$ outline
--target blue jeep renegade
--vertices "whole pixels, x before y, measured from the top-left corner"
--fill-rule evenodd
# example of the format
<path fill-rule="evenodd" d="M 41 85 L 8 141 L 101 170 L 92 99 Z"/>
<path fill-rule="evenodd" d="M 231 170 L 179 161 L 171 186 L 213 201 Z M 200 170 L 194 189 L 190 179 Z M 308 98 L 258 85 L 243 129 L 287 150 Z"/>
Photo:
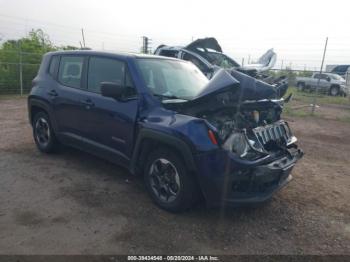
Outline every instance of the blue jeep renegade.
<path fill-rule="evenodd" d="M 33 81 L 33 87 L 28 99 L 29 118 L 33 128 L 33 136 L 38 149 L 47 153 L 53 152 L 60 143 L 86 151 L 124 166 L 133 174 L 142 174 L 149 194 L 158 206 L 169 211 L 181 211 L 190 207 L 203 196 L 209 205 L 220 205 L 259 202 L 267 200 L 278 190 L 291 180 L 291 171 L 297 161 L 303 154 L 296 144 L 297 139 L 292 133 L 287 123 L 280 118 L 284 100 L 275 98 L 273 87 L 234 70 L 220 70 L 209 80 L 190 62 L 164 57 L 89 51 L 48 52 L 44 57 L 37 76 Z"/>

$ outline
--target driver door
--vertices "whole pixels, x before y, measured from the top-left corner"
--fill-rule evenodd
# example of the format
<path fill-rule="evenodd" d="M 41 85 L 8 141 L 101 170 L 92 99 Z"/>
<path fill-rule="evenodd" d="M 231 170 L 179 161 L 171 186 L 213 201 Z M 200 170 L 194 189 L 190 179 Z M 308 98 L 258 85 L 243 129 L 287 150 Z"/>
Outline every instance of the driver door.
<path fill-rule="evenodd" d="M 86 99 L 92 103 L 87 109 L 89 116 L 89 120 L 86 124 L 88 129 L 90 143 L 98 150 L 104 151 L 111 156 L 116 155 L 120 156 L 123 160 L 129 160 L 131 156 L 135 135 L 135 128 L 138 109 L 138 100 L 137 93 L 129 73 L 126 61 L 104 57 L 95 57 L 93 56 L 89 58 L 87 74 L 87 95 Z M 123 100 L 117 100 L 113 98 L 102 96 L 100 90 L 101 82 L 112 82 L 124 87 L 126 91 Z"/>

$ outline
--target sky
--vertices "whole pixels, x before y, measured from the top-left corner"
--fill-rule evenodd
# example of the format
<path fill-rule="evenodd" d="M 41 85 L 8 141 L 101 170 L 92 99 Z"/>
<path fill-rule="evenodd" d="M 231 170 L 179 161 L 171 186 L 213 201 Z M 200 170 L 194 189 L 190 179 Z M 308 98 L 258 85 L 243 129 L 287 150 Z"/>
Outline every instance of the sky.
<path fill-rule="evenodd" d="M 268 49 L 273 47 L 278 57 L 276 67 L 290 66 L 294 69 L 305 69 L 318 70 L 321 64 L 322 55 L 326 37 L 329 38 L 325 64 L 335 64 L 350 63 L 350 30 L 349 17 L 350 3 L 346 1 L 313 1 L 299 0 L 287 1 L 279 0 L 249 1 L 217 0 L 213 1 L 201 0 L 183 0 L 169 1 L 151 0 L 143 1 L 129 0 L 125 1 L 110 0 L 88 1 L 77 0 L 73 1 L 63 0 L 0 0 L 0 37 L 2 42 L 24 36 L 33 28 L 41 28 L 47 33 L 54 44 L 59 45 L 72 45 L 79 46 L 79 41 L 82 41 L 81 28 L 84 28 L 86 45 L 94 49 L 138 52 L 142 44 L 141 36 L 148 36 L 152 41 L 151 45 L 154 50 L 159 44 L 176 45 L 186 45 L 194 39 L 205 37 L 216 37 L 225 52 L 239 62 L 244 58 L 245 63 L 254 61 Z"/>

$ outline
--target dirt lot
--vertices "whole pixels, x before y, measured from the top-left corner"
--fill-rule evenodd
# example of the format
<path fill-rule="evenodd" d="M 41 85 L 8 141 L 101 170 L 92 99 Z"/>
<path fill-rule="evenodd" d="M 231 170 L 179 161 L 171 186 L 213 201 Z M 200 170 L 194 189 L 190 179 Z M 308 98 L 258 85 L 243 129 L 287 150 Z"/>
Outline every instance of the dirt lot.
<path fill-rule="evenodd" d="M 350 254 L 350 122 L 306 117 L 295 117 L 288 119 L 306 154 L 294 170 L 294 180 L 268 203 L 257 208 L 239 208 L 226 210 L 206 209 L 204 205 L 180 215 L 170 214 L 157 208 L 149 199 L 140 180 L 133 177 L 125 170 L 92 156 L 70 149 L 54 155 L 45 155 L 38 152 L 32 140 L 31 129 L 27 121 L 26 103 L 25 99 L 0 99 L 0 254 L 121 254 L 132 253 L 153 254 L 158 253 L 255 254 Z"/>

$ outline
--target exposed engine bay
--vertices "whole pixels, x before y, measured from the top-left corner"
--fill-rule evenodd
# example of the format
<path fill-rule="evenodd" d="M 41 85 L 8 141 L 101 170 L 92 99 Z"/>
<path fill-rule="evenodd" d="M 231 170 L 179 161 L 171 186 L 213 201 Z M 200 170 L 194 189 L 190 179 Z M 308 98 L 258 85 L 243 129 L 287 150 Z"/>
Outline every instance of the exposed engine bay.
<path fill-rule="evenodd" d="M 225 110 L 210 114 L 206 114 L 201 116 L 203 119 L 207 120 L 210 125 L 214 126 L 217 131 L 222 147 L 237 154 L 242 158 L 255 159 L 267 154 L 279 152 L 281 153 L 287 149 L 287 147 L 296 142 L 296 138 L 292 134 L 290 129 L 287 123 L 280 119 L 280 112 L 273 108 L 262 108 L 258 110 L 243 107 L 238 109 Z"/>
<path fill-rule="evenodd" d="M 280 118 L 284 104 L 285 99 L 273 99 L 274 95 L 268 85 L 238 72 L 231 72 L 231 75 L 225 71 L 221 71 L 209 82 L 204 90 L 194 99 L 187 101 L 177 101 L 171 100 L 163 102 L 166 108 L 170 108 L 182 114 L 190 115 L 205 120 L 210 128 L 215 131 L 221 147 L 243 158 L 251 160 L 257 159 L 267 155 L 276 154 L 289 153 L 297 140 L 292 134 L 287 122 Z"/>
<path fill-rule="evenodd" d="M 222 147 L 238 155 L 243 158 L 254 159 L 273 153 L 283 153 L 291 145 L 296 142 L 296 138 L 292 134 L 287 122 L 280 119 L 280 113 L 273 108 L 268 108 L 256 110 L 242 108 L 237 111 L 235 110 L 225 110 L 211 114 L 202 115 L 202 118 L 208 121 L 210 125 L 213 125 L 217 131 Z"/>

